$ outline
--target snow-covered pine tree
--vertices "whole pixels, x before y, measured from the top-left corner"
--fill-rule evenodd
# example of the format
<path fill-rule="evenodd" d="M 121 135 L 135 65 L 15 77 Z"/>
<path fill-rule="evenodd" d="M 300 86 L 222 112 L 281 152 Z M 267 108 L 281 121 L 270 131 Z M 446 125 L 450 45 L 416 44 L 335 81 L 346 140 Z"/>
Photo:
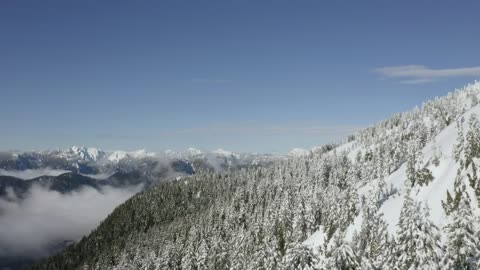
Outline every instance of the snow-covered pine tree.
<path fill-rule="evenodd" d="M 416 251 L 416 255 L 412 265 L 416 269 L 435 270 L 439 268 L 441 258 L 443 254 L 441 243 L 440 234 L 438 229 L 429 219 L 429 210 L 427 205 L 417 211 L 417 228 Z"/>
<path fill-rule="evenodd" d="M 331 249 L 327 255 L 327 269 L 336 270 L 351 270 L 360 269 L 360 264 L 358 256 L 357 256 L 349 243 L 345 239 L 345 232 L 337 232 L 334 237 Z"/>
<path fill-rule="evenodd" d="M 207 242 L 203 239 L 202 239 L 199 246 L 197 253 L 196 260 L 196 264 L 199 270 L 200 269 L 207 269 L 207 268 L 209 265 L 209 248 Z"/>
<path fill-rule="evenodd" d="M 210 250 L 210 252 L 214 255 L 213 258 L 213 262 L 211 262 L 211 265 L 212 269 L 226 269 L 230 268 L 230 255 L 228 251 L 228 247 L 224 240 L 220 237 L 219 232 L 220 234 L 220 230 L 216 231 L 212 241 L 212 246 Z"/>
<path fill-rule="evenodd" d="M 301 243 L 295 243 L 288 249 L 284 257 L 283 264 L 283 269 L 288 270 L 317 270 L 318 261 L 316 256 L 309 247 L 306 246 Z"/>
<path fill-rule="evenodd" d="M 462 155 L 464 151 L 465 137 L 464 139 L 463 123 L 459 120 L 458 119 L 456 123 L 457 127 L 457 142 L 454 146 L 453 150 L 453 154 L 455 161 L 461 165 L 463 168 L 464 160 Z"/>
<path fill-rule="evenodd" d="M 421 168 L 422 156 L 422 154 L 419 148 L 419 142 L 415 140 L 411 140 L 408 142 L 407 149 L 406 172 L 407 179 L 406 183 L 409 187 L 413 187 L 416 184 L 417 180 L 417 172 L 419 172 Z"/>
<path fill-rule="evenodd" d="M 468 121 L 469 128 L 465 136 L 464 154 L 465 168 L 466 170 L 473 162 L 473 158 L 480 158 L 480 122 L 475 114 L 470 115 L 469 122 Z"/>
<path fill-rule="evenodd" d="M 442 201 L 442 207 L 443 207 L 446 214 L 447 215 L 449 215 L 458 208 L 459 204 L 466 189 L 466 187 L 463 183 L 462 176 L 462 168 L 458 168 L 454 183 L 454 188 L 453 197 L 450 192 L 450 191 L 447 190 L 447 196 L 446 201 Z"/>
<path fill-rule="evenodd" d="M 303 240 L 309 235 L 310 235 L 314 225 L 314 215 L 313 211 L 311 207 L 312 204 L 310 200 L 314 197 L 310 194 L 306 194 L 309 190 L 303 188 L 298 198 L 293 219 L 293 229 L 294 233 L 293 237 L 294 239 Z"/>
<path fill-rule="evenodd" d="M 404 199 L 404 203 L 401 212 L 398 226 L 397 239 L 395 254 L 397 258 L 395 262 L 394 268 L 399 270 L 416 269 L 438 269 L 439 265 L 441 249 L 440 244 L 440 237 L 438 231 L 434 224 L 428 219 L 428 212 L 427 208 L 421 208 L 419 203 L 416 203 L 410 196 L 410 192 L 407 192 Z"/>
<path fill-rule="evenodd" d="M 196 226 L 193 226 L 189 228 L 184 247 L 182 252 L 183 254 L 182 258 L 181 263 L 182 270 L 184 269 L 191 270 L 195 270 L 197 269 L 196 260 L 196 246 L 198 237 L 197 232 L 198 232 Z"/>
<path fill-rule="evenodd" d="M 369 269 L 383 269 L 387 259 L 386 256 L 386 251 L 388 251 L 390 243 L 389 238 L 390 238 L 387 229 L 387 225 L 383 219 L 383 214 L 379 213 L 379 206 L 376 195 L 372 199 L 366 199 L 364 204 L 362 214 L 363 216 L 361 230 L 354 239 L 353 243 L 357 255 L 362 258 L 362 268 L 366 267 Z"/>
<path fill-rule="evenodd" d="M 270 239 L 272 240 L 267 241 L 266 248 L 266 255 L 264 263 L 265 267 L 266 270 L 280 269 L 282 265 L 282 259 L 277 243 L 279 242 L 274 239 Z"/>
<path fill-rule="evenodd" d="M 407 191 L 404 197 L 404 200 L 399 219 L 398 229 L 397 234 L 397 242 L 395 248 L 395 254 L 396 258 L 394 267 L 397 269 L 408 269 L 412 263 L 415 255 L 415 225 L 415 217 L 417 208 L 413 200 L 410 195 L 410 190 Z"/>
<path fill-rule="evenodd" d="M 195 255 L 194 242 L 189 240 L 186 244 L 185 249 L 183 252 L 184 256 L 182 257 L 181 266 L 182 270 L 196 270 L 197 268 L 196 259 Z"/>
<path fill-rule="evenodd" d="M 442 156 L 442 153 L 439 145 L 437 145 L 435 138 L 432 141 L 432 154 L 433 152 L 432 159 L 432 164 L 436 166 L 437 168 L 440 164 L 440 160 Z"/>
<path fill-rule="evenodd" d="M 479 245 L 479 238 L 475 236 L 474 217 L 468 201 L 468 198 L 465 194 L 460 202 L 457 210 L 452 213 L 453 221 L 444 228 L 448 238 L 445 255 L 442 262 L 442 266 L 446 269 L 459 270 L 469 270 L 478 269 L 478 262 L 480 254 Z"/>
<path fill-rule="evenodd" d="M 251 270 L 264 270 L 268 269 L 267 266 L 267 262 L 266 264 L 269 255 L 268 252 L 268 246 L 266 245 L 259 245 L 254 247 L 255 249 L 252 255 L 251 254 L 251 259 L 249 263 L 248 264 L 248 269 Z"/>

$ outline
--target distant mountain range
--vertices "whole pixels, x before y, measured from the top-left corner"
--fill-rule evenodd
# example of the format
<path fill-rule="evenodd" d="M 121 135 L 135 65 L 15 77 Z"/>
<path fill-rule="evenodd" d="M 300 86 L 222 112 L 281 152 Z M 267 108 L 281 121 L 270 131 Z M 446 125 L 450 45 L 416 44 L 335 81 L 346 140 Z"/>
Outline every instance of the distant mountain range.
<path fill-rule="evenodd" d="M 74 191 L 86 186 L 98 189 L 104 186 L 121 187 L 142 184 L 147 187 L 159 182 L 173 179 L 198 172 L 218 172 L 265 165 L 284 157 L 263 154 L 249 153 L 235 153 L 220 149 L 209 152 L 204 152 L 194 148 L 190 148 L 185 151 L 177 152 L 169 150 L 162 153 L 150 152 L 144 149 L 136 151 L 103 151 L 99 149 L 90 147 L 79 147 L 75 146 L 65 150 L 57 150 L 22 152 L 0 152 L 0 196 L 6 196 L 10 189 L 16 196 L 21 196 L 35 184 L 56 191 L 63 193 Z"/>
<path fill-rule="evenodd" d="M 150 152 L 144 149 L 136 151 L 103 151 L 96 148 L 75 146 L 68 149 L 60 150 L 30 151 L 21 152 L 15 151 L 6 151 L 0 152 L 0 200 L 6 204 L 27 201 L 37 188 L 48 191 L 53 191 L 65 195 L 89 188 L 99 191 L 98 195 L 104 192 L 108 192 L 105 188 L 127 189 L 141 185 L 141 189 L 145 190 L 162 182 L 178 180 L 189 175 L 203 173 L 207 174 L 267 165 L 286 157 L 252 153 L 234 153 L 221 149 L 206 152 L 193 148 L 178 152 L 169 150 L 161 153 Z M 11 254 L 0 248 L 0 269 L 20 269 L 40 259 L 35 255 L 25 255 Z M 48 246 L 43 247 L 45 254 L 53 254 L 64 249 L 66 245 L 74 240 L 67 237 L 53 240 Z M 3 217 L 0 209 L 0 219 Z"/>

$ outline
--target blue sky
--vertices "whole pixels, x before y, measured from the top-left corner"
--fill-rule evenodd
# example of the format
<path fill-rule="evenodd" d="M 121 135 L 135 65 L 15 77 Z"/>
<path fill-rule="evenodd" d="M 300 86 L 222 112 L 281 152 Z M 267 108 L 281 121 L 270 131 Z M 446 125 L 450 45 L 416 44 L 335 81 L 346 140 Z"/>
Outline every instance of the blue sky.
<path fill-rule="evenodd" d="M 69 1 L 21 1 L 6 0 L 0 6 L 0 149 L 39 149 L 87 145 L 109 150 L 146 148 L 153 151 L 168 149 L 180 150 L 191 146 L 203 149 L 225 148 L 229 150 L 283 153 L 294 147 L 308 148 L 331 141 L 339 140 L 356 129 L 367 126 L 480 78 L 478 12 L 480 5 L 478 1 L 391 1 Z"/>

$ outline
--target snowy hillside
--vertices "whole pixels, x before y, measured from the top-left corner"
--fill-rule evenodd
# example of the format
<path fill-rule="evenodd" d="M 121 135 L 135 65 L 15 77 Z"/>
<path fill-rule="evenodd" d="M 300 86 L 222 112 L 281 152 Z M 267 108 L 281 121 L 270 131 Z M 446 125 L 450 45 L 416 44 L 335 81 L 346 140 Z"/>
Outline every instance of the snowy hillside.
<path fill-rule="evenodd" d="M 252 167 L 220 173 L 207 171 L 183 178 L 179 181 L 162 185 L 134 197 L 118 208 L 89 236 L 59 255 L 51 258 L 33 269 L 320 269 L 363 269 L 367 270 L 388 269 L 480 269 L 480 182 L 476 166 L 480 161 L 480 81 L 430 101 L 410 111 L 398 114 L 348 137 L 348 144 L 329 144 L 306 151 L 297 148 L 291 152 L 288 159 L 280 159 L 268 166 Z M 234 161 L 239 157 L 222 150 L 207 154 L 192 149 L 191 153 L 204 159 Z"/>
<path fill-rule="evenodd" d="M 442 206 L 442 200 L 446 199 L 447 191 L 453 192 L 457 171 L 462 168 L 459 163 L 455 161 L 454 152 L 454 148 L 458 141 L 459 129 L 465 131 L 469 131 L 469 119 L 480 116 L 480 105 L 471 107 L 471 100 L 466 98 L 466 93 L 461 93 L 459 108 L 471 108 L 458 117 L 458 122 L 454 121 L 429 140 L 421 150 L 420 158 L 417 162 L 432 172 L 433 180 L 428 186 L 416 186 L 412 189 L 406 185 L 407 178 L 407 163 L 402 164 L 399 168 L 389 175 L 383 177 L 383 179 L 377 178 L 366 184 L 358 184 L 359 196 L 370 196 L 372 192 L 378 185 L 380 181 L 388 188 L 396 191 L 393 195 L 384 201 L 381 206 L 379 211 L 383 214 L 388 226 L 389 231 L 393 236 L 396 231 L 405 194 L 409 191 L 411 197 L 415 200 L 424 204 L 430 209 L 430 218 L 434 224 L 441 228 L 446 225 L 449 220 Z M 352 142 L 338 147 L 336 151 L 340 152 L 344 151 L 353 162 L 355 158 L 358 154 L 366 151 L 364 146 L 359 143 Z M 355 220 L 354 224 L 349 227 L 347 236 L 352 236 L 354 231 L 360 229 L 359 226 L 363 220 L 360 214 Z M 480 93 L 480 83 L 468 86 L 467 90 Z M 477 203 L 471 203 L 473 210 L 476 214 L 480 216 L 480 210 Z M 468 185 L 466 174 L 464 171 L 461 175 L 464 184 Z M 475 194 L 469 189 L 469 195 L 475 199 Z M 438 165 L 432 162 L 436 158 Z M 309 244 L 316 243 L 309 240 Z M 371 149 L 376 146 L 370 146 Z"/>
<path fill-rule="evenodd" d="M 355 237 L 362 233 L 362 227 L 367 223 L 364 219 L 369 214 L 364 211 L 369 210 L 367 205 L 369 200 L 375 201 L 378 208 L 378 215 L 382 217 L 385 222 L 389 236 L 394 238 L 399 230 L 399 226 L 402 222 L 402 209 L 405 205 L 406 198 L 411 199 L 426 209 L 424 213 L 438 230 L 442 241 L 448 241 L 448 230 L 441 230 L 449 227 L 454 218 L 446 211 L 447 194 L 461 194 L 455 199 L 468 201 L 473 220 L 474 232 L 480 230 L 480 184 L 476 179 L 476 170 L 475 163 L 479 162 L 480 155 L 478 147 L 480 140 L 480 130 L 478 97 L 480 93 L 480 82 L 466 86 L 462 91 L 457 91 L 447 97 L 427 103 L 420 109 L 416 109 L 409 113 L 421 118 L 399 129 L 385 127 L 389 121 L 384 122 L 361 132 L 360 136 L 383 129 L 384 134 L 380 134 L 380 138 L 375 138 L 367 143 L 357 140 L 337 147 L 334 152 L 345 154 L 353 163 L 358 162 L 358 157 L 369 153 L 382 152 L 382 147 L 378 142 L 384 143 L 381 136 L 385 136 L 393 145 L 388 146 L 394 149 L 403 146 L 395 145 L 395 137 L 401 137 L 412 130 L 414 138 L 405 145 L 406 159 L 400 166 L 392 171 L 389 168 L 387 173 L 380 173 L 367 182 L 363 181 L 356 184 L 359 198 L 368 201 L 361 203 L 361 210 L 344 232 L 344 241 L 355 241 Z M 326 243 L 327 233 L 321 228 L 304 241 L 304 244 L 316 250 L 325 246 L 329 249 L 334 243 Z M 412 177 L 408 175 L 410 170 L 419 171 L 424 170 L 432 177 L 425 185 L 411 184 Z M 445 113 L 450 121 L 443 123 L 438 118 L 433 118 L 431 112 L 436 109 L 439 114 Z M 457 114 L 447 115 L 442 107 L 434 108 L 440 104 L 449 106 L 453 109 L 457 110 Z M 378 160 L 379 163 L 389 162 L 388 156 L 383 156 L 384 160 Z M 465 162 L 470 159 L 471 165 L 467 166 Z M 406 117 L 408 113 L 397 117 Z M 396 116 L 391 120 L 396 121 Z"/>

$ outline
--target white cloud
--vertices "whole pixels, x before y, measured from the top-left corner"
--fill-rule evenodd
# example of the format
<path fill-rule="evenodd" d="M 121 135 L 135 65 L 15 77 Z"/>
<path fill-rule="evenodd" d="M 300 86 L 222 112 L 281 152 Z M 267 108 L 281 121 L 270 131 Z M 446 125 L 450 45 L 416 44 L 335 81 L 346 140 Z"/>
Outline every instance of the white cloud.
<path fill-rule="evenodd" d="M 63 170 L 58 170 L 47 168 L 43 168 L 41 169 L 30 169 L 21 171 L 15 170 L 8 170 L 0 169 L 0 175 L 9 176 L 18 178 L 26 180 L 36 178 L 42 176 L 57 176 L 66 173 L 70 172 L 71 171 Z"/>
<path fill-rule="evenodd" d="M 140 187 L 129 189 L 106 188 L 101 191 L 90 188 L 85 188 L 80 191 L 67 194 L 63 194 L 36 186 L 32 188 L 25 199 L 12 198 L 0 199 L 0 256 L 9 256 L 42 257 L 48 255 L 52 246 L 66 240 L 78 240 L 93 229 L 117 206 L 139 191 Z"/>
<path fill-rule="evenodd" d="M 401 84 L 420 84 L 432 82 L 436 81 L 434 79 L 426 78 L 420 78 L 416 79 L 409 79 L 400 81 Z"/>
<path fill-rule="evenodd" d="M 480 76 L 480 66 L 474 67 L 449 68 L 445 69 L 435 69 L 431 68 L 421 65 L 407 65 L 403 66 L 391 66 L 378 68 L 374 69 L 374 72 L 379 74 L 386 78 L 394 78 L 401 79 L 400 83 L 409 84 L 416 84 L 432 82 L 440 78 L 455 77 L 469 77 Z"/>
<path fill-rule="evenodd" d="M 81 175 L 92 178 L 98 180 L 104 180 L 108 178 L 114 174 L 110 173 L 101 173 L 99 174 L 81 174 Z"/>

